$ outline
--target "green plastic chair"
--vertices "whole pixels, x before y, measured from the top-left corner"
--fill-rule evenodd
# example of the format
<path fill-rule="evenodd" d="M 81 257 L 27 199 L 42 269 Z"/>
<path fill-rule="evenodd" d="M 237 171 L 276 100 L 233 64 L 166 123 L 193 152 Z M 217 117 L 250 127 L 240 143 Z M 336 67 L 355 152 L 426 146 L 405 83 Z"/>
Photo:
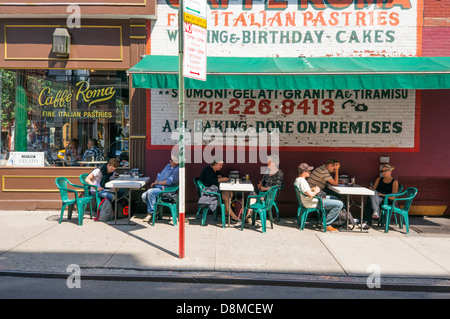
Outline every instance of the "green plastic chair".
<path fill-rule="evenodd" d="M 273 207 L 274 207 L 277 215 L 277 219 L 278 223 L 280 221 L 279 214 L 279 210 L 277 204 L 279 196 L 279 195 L 281 191 L 284 187 L 284 181 L 281 186 L 278 187 L 276 196 L 275 197 L 274 203 Z"/>
<path fill-rule="evenodd" d="M 389 225 L 391 218 L 393 214 L 399 215 L 399 225 L 401 230 L 403 227 L 403 221 L 406 227 L 406 233 L 409 233 L 409 218 L 408 214 L 413 200 L 417 193 L 417 189 L 413 187 L 409 187 L 405 192 L 393 194 L 386 195 L 382 207 L 382 214 L 381 216 L 385 225 L 385 233 L 387 233 L 389 229 Z M 404 202 L 403 208 L 397 207 L 399 202 Z M 393 199 L 390 205 L 388 198 L 394 196 L 395 196 L 394 201 Z M 400 197 L 405 196 L 406 197 Z"/>
<path fill-rule="evenodd" d="M 194 185 L 196 186 L 198 198 L 199 200 L 201 196 L 201 189 L 202 189 L 200 185 L 201 184 L 203 185 L 200 181 L 199 177 L 195 177 L 197 178 L 194 178 Z M 198 207 L 196 215 L 197 220 L 203 207 L 199 206 Z"/>
<path fill-rule="evenodd" d="M 155 215 L 158 215 L 158 219 L 162 219 L 162 215 L 164 208 L 165 207 L 169 208 L 170 212 L 172 216 L 173 224 L 175 226 L 177 225 L 178 213 L 178 197 L 176 201 L 177 202 L 168 202 L 163 200 L 162 198 L 162 194 L 167 193 L 177 192 L 179 187 L 180 186 L 175 186 L 177 187 L 165 187 L 165 189 L 159 193 L 157 199 L 155 207 L 155 212 L 152 217 L 152 227 L 155 223 Z"/>
<path fill-rule="evenodd" d="M 384 202 L 380 204 L 380 210 L 379 210 L 381 214 L 378 220 L 378 226 L 384 226 L 384 224 L 385 218 L 382 218 L 382 206 L 384 203 Z M 385 199 L 390 197 L 395 196 L 402 193 L 403 191 L 403 185 L 401 184 L 399 184 L 397 193 L 393 194 L 388 194 L 385 198 Z M 398 224 L 397 217 L 398 216 L 394 215 L 395 221 L 396 226 Z"/>
<path fill-rule="evenodd" d="M 74 184 L 70 182 L 67 178 L 63 177 L 57 177 L 55 182 L 59 190 L 62 201 L 61 215 L 60 216 L 59 223 L 61 224 L 65 208 L 67 206 L 75 204 L 77 205 L 78 217 L 78 223 L 80 226 L 83 225 L 83 221 L 85 208 L 88 203 L 90 206 L 90 215 L 92 219 L 92 210 L 91 197 L 79 197 L 76 190 L 67 187 L 70 186 L 74 187 L 84 189 L 84 186 Z M 69 199 L 68 193 L 74 193 L 74 199 Z"/>
<path fill-rule="evenodd" d="M 95 185 L 91 185 L 89 184 L 85 181 L 89 173 L 83 173 L 85 174 L 81 174 L 79 178 L 81 183 L 84 188 L 85 189 L 84 194 L 85 197 L 89 197 L 96 200 L 96 211 L 98 211 L 98 208 L 102 200 L 98 194 L 98 187 Z M 90 191 L 91 187 L 95 189 L 95 194 L 92 194 Z"/>
<path fill-rule="evenodd" d="M 313 212 L 317 212 L 318 213 L 319 221 L 321 217 L 322 219 L 323 231 L 326 232 L 326 213 L 324 208 L 323 207 L 322 198 L 321 198 L 317 196 L 313 197 L 318 199 L 318 203 L 316 207 L 314 208 L 306 208 L 301 201 L 301 195 L 307 197 L 307 195 L 300 191 L 300 190 L 294 183 L 294 188 L 295 190 L 298 203 L 297 218 L 297 223 L 301 230 L 303 230 L 309 213 Z"/>
<path fill-rule="evenodd" d="M 244 210 L 242 221 L 244 221 L 248 210 L 251 209 L 252 211 L 252 225 L 255 225 L 256 218 L 256 214 L 259 214 L 261 220 L 262 232 L 265 233 L 266 231 L 266 226 L 267 216 L 268 214 L 271 223 L 271 227 L 273 230 L 273 223 L 272 208 L 274 204 L 276 195 L 279 187 L 277 186 L 272 186 L 268 191 L 261 193 L 257 195 L 252 195 L 248 196 Z M 256 203 L 250 205 L 250 199 L 256 199 Z M 241 229 L 242 231 L 245 223 L 241 223 Z"/>
<path fill-rule="evenodd" d="M 213 213 L 213 216 L 214 220 L 217 220 L 217 210 L 219 209 L 221 210 L 222 222 L 222 226 L 224 229 L 226 225 L 225 220 L 225 206 L 222 202 L 222 198 L 220 193 L 205 191 L 205 187 L 198 177 L 194 179 L 194 182 L 196 186 L 199 191 L 199 199 L 203 193 L 209 194 L 212 195 L 217 196 L 218 201 L 218 205 L 216 209 Z M 207 214 L 209 210 L 209 206 L 207 205 L 199 205 L 199 207 L 197 211 L 197 219 L 201 210 L 202 214 L 202 220 L 201 225 L 205 227 Z"/>

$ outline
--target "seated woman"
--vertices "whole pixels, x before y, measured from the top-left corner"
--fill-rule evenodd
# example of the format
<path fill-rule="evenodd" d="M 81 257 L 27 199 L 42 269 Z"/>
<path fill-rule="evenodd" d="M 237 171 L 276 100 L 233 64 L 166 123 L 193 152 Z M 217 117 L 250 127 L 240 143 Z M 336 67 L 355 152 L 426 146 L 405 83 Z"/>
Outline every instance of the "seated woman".
<path fill-rule="evenodd" d="M 284 175 L 283 171 L 279 169 L 279 157 L 276 155 L 270 155 L 267 159 L 267 164 L 268 168 L 267 172 L 263 176 L 260 182 L 258 183 L 256 193 L 264 192 L 268 191 L 271 187 L 276 186 L 282 187 L 283 183 Z M 254 199 L 250 199 L 249 204 L 250 205 L 254 204 L 257 201 Z M 246 219 L 251 217 L 251 210 L 249 210 L 246 216 Z M 255 195 L 255 192 L 253 192 L 249 195 Z"/>
<path fill-rule="evenodd" d="M 368 210 L 372 210 L 371 217 L 368 212 L 365 214 L 370 226 L 371 222 L 371 219 L 378 219 L 379 217 L 380 208 L 385 198 L 386 194 L 398 193 L 399 185 L 398 181 L 391 176 L 394 167 L 390 165 L 386 164 L 383 165 L 381 170 L 382 176 L 377 178 L 374 184 L 372 189 L 375 190 L 375 195 L 369 196 L 370 202 L 368 202 L 366 206 Z"/>
<path fill-rule="evenodd" d="M 69 164 L 72 166 L 79 166 L 78 161 L 82 160 L 82 149 L 79 145 L 79 142 L 77 138 L 72 138 L 69 143 L 68 146 L 65 151 L 65 156 L 64 160 L 71 163 Z"/>
<path fill-rule="evenodd" d="M 201 173 L 199 178 L 205 187 L 211 187 L 215 186 L 217 190 L 211 190 L 214 192 L 219 192 L 219 183 L 228 181 L 228 177 L 224 177 L 220 171 L 222 169 L 224 162 L 220 159 L 215 159 L 212 163 L 204 168 Z M 235 215 L 233 211 L 229 210 L 228 205 L 225 205 L 225 210 L 227 215 L 230 214 L 233 221 L 236 222 L 238 221 L 238 217 Z M 230 192 L 225 191 L 221 193 L 223 201 L 228 204 L 228 199 L 232 200 Z"/>
<path fill-rule="evenodd" d="M 262 180 L 257 184 L 258 193 L 268 191 L 271 187 L 276 186 L 282 187 L 284 175 L 283 171 L 279 169 L 279 157 L 276 155 L 269 155 L 267 161 L 268 171 L 264 174 Z"/>

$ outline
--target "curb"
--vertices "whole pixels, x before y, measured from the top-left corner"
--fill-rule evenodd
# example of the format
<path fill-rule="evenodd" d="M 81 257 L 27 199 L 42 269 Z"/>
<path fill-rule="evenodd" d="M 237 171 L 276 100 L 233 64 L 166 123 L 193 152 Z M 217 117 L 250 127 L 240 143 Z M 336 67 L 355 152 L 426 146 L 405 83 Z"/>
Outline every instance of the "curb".
<path fill-rule="evenodd" d="M 345 278 L 335 277 L 331 278 L 327 276 L 328 280 L 318 278 L 314 279 L 287 279 L 265 278 L 252 278 L 246 277 L 224 276 L 217 277 L 211 276 L 206 276 L 199 274 L 191 276 L 165 275 L 142 275 L 120 274 L 85 274 L 81 276 L 83 280 L 104 281 L 125 281 L 148 282 L 172 282 L 206 284 L 249 285 L 282 286 L 291 287 L 314 288 L 343 289 L 363 290 L 425 292 L 450 292 L 450 285 L 422 283 L 388 282 L 381 282 L 379 288 L 369 288 L 366 282 L 363 278 Z M 34 272 L 10 271 L 0 271 L 0 276 L 21 277 L 51 279 L 66 279 L 72 274 L 66 273 Z M 401 280 L 404 278 L 390 278 L 391 282 Z"/>

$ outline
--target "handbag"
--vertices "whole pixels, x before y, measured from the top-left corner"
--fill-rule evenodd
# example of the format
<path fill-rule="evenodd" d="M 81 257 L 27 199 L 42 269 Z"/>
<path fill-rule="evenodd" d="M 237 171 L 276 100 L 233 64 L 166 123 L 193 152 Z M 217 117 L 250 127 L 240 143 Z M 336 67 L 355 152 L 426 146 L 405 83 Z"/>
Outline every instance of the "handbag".
<path fill-rule="evenodd" d="M 347 213 L 348 215 L 349 224 L 348 225 L 350 230 L 352 230 L 354 229 L 356 225 L 352 215 L 349 211 L 348 213 L 344 207 L 339 213 L 338 217 L 337 218 L 333 224 L 334 225 L 342 227 L 345 227 L 347 224 Z"/>

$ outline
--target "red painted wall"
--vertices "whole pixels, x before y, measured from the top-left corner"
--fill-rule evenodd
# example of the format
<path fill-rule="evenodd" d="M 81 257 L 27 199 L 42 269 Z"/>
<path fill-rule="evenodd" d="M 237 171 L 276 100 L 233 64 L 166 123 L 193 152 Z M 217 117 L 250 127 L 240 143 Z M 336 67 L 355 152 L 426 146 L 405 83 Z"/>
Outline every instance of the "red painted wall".
<path fill-rule="evenodd" d="M 391 164 L 395 166 L 393 177 L 444 177 L 450 180 L 450 136 L 449 132 L 450 120 L 450 90 L 427 90 L 421 93 L 420 139 L 419 152 L 309 152 L 285 151 L 280 153 L 280 168 L 285 172 L 285 186 L 279 197 L 281 215 L 287 217 L 296 216 L 297 203 L 293 187 L 293 183 L 297 175 L 297 167 L 302 161 L 314 166 L 319 166 L 333 156 L 341 161 L 341 173 L 356 177 L 357 183 L 366 187 L 379 175 L 379 156 L 389 156 Z M 195 187 L 193 183 L 193 178 L 198 176 L 206 164 L 186 164 L 186 213 L 195 213 L 197 197 Z M 146 175 L 154 179 L 156 175 L 168 162 L 171 150 L 147 150 L 146 156 L 148 164 L 145 169 Z M 238 170 L 243 177 L 247 172 L 255 185 L 261 178 L 259 171 L 261 164 L 235 164 L 224 164 L 223 172 L 227 173 L 231 170 Z M 441 194 L 438 196 L 447 196 L 447 200 L 450 201 L 450 194 Z M 420 193 L 420 185 L 404 185 L 418 187 Z M 407 181 L 411 183 L 411 178 Z"/>

